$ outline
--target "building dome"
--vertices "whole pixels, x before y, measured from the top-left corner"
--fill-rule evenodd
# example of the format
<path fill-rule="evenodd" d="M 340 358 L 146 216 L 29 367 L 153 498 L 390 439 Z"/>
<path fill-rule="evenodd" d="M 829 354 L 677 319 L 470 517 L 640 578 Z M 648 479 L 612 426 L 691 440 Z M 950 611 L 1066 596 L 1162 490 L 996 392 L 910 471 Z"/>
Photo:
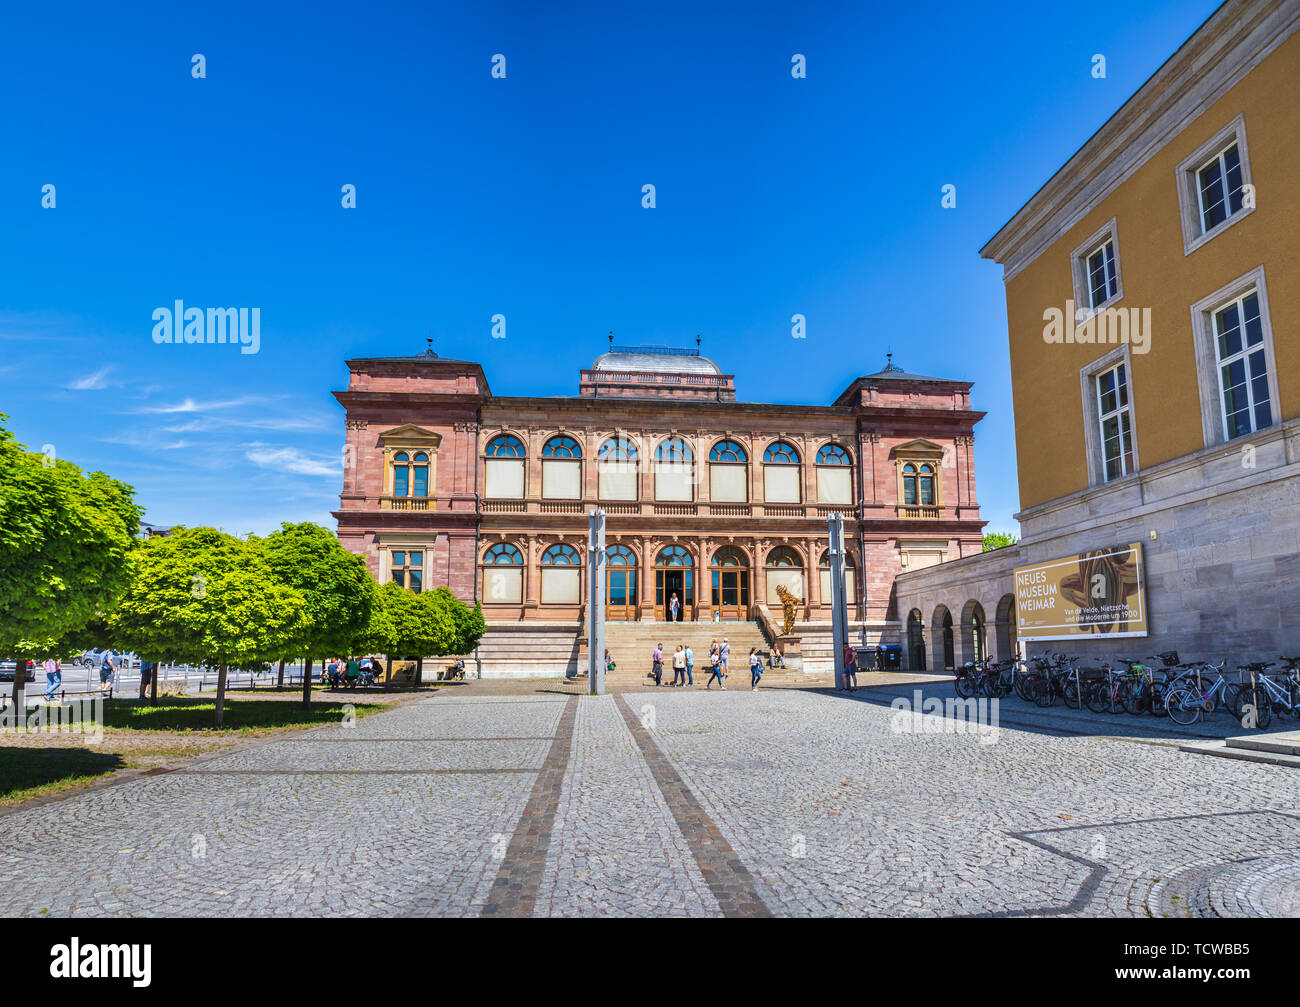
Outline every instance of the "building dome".
<path fill-rule="evenodd" d="M 723 373 L 715 362 L 695 351 L 674 349 L 668 347 L 644 346 L 616 350 L 602 354 L 594 361 L 591 371 L 605 371 L 670 373 L 688 373 L 718 375 Z"/>

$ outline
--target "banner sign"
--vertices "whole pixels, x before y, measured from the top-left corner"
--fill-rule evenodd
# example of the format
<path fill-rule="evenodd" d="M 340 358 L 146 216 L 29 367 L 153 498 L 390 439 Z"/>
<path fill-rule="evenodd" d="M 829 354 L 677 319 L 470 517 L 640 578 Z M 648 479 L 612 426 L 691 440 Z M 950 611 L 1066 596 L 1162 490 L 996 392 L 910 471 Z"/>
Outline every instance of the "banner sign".
<path fill-rule="evenodd" d="M 1148 636 L 1142 563 L 1141 542 L 1083 553 L 1067 558 L 1016 568 L 1014 572 L 1018 639 L 1028 641 L 1065 640 L 1087 638 L 1099 639 Z"/>

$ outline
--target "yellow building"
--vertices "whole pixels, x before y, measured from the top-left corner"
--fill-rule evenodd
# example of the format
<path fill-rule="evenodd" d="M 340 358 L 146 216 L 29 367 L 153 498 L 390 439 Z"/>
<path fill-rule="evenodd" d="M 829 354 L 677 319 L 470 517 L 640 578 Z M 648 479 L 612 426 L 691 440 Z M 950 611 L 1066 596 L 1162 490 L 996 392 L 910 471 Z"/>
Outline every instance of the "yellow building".
<path fill-rule="evenodd" d="M 899 580 L 900 612 L 914 608 L 928 631 L 935 623 L 926 605 L 958 611 L 971 599 L 995 606 L 1012 591 L 1010 569 L 1140 541 L 1149 632 L 1147 641 L 1083 637 L 1075 652 L 1142 654 L 1175 648 L 1187 657 L 1272 659 L 1300 648 L 1300 317 L 1300 188 L 1296 184 L 1300 141 L 1300 1 L 1235 0 L 1222 5 L 989 241 L 980 253 L 1004 266 L 1016 429 L 1022 529 L 1021 546 Z M 958 583 L 986 598 L 952 597 Z"/>

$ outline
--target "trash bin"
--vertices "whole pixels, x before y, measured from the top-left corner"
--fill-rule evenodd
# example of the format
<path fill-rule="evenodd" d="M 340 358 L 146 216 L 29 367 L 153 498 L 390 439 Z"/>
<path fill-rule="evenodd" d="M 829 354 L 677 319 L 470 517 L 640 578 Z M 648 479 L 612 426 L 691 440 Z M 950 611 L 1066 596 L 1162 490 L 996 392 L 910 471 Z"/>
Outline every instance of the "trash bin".
<path fill-rule="evenodd" d="M 885 671 L 897 671 L 901 670 L 902 650 L 901 646 L 893 645 L 885 645 L 877 649 L 878 670 Z"/>
<path fill-rule="evenodd" d="M 876 670 L 878 660 L 876 647 L 854 647 L 855 657 L 855 667 L 858 672 Z"/>

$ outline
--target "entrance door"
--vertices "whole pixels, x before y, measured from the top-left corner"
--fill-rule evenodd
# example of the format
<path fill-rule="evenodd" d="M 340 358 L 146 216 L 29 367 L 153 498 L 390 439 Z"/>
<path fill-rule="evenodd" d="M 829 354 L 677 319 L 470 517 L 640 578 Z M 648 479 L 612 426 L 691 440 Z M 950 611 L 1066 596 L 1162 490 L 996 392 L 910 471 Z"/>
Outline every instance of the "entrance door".
<path fill-rule="evenodd" d="M 636 619 L 637 593 L 637 573 L 635 555 L 626 546 L 617 545 L 607 548 L 606 586 L 606 619 L 610 621 L 630 621 Z"/>
<path fill-rule="evenodd" d="M 695 604 L 694 589 L 694 574 L 690 554 L 681 546 L 670 546 L 661 550 L 656 560 L 655 581 L 655 619 L 661 621 L 668 621 L 671 615 L 671 599 L 675 593 L 678 603 L 677 619 L 681 621 L 693 621 Z"/>
<path fill-rule="evenodd" d="M 712 607 L 721 620 L 742 621 L 749 618 L 749 571 L 746 557 L 738 548 L 728 546 L 720 549 L 715 553 L 711 569 Z"/>

